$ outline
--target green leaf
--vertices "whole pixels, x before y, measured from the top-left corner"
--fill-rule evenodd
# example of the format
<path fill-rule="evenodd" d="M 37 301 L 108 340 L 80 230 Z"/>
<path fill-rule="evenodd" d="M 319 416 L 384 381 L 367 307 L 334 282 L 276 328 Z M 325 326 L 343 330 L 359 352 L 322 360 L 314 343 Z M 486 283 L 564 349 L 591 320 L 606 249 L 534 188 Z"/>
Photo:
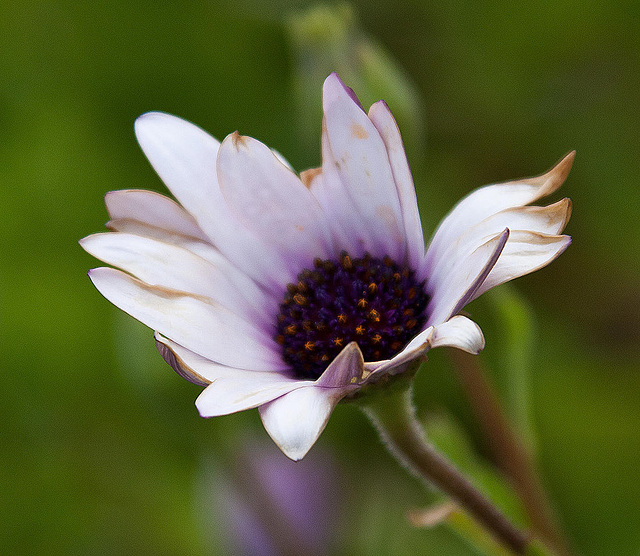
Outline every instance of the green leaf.
<path fill-rule="evenodd" d="M 425 425 L 427 436 L 432 443 L 449 459 L 493 502 L 501 509 L 510 520 L 519 525 L 527 524 L 526 514 L 519 499 L 512 490 L 511 486 L 499 471 L 478 456 L 462 428 L 448 415 L 439 414 L 428 418 Z"/>
<path fill-rule="evenodd" d="M 507 415 L 525 446 L 533 453 L 535 449 L 535 431 L 532 415 L 530 390 L 532 366 L 537 328 L 533 310 L 525 298 L 511 285 L 505 284 L 486 293 L 481 300 L 482 306 L 493 319 L 485 329 L 485 335 L 489 337 L 488 347 L 483 356 L 490 360 L 490 368 L 492 372 L 492 379 L 498 391 Z"/>

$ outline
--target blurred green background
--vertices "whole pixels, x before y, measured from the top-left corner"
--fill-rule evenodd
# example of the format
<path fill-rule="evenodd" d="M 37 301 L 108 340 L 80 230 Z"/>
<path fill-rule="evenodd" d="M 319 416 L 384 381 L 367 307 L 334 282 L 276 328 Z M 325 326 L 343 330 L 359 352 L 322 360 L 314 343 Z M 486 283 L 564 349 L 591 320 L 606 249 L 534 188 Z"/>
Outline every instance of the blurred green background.
<path fill-rule="evenodd" d="M 163 110 L 191 120 L 219 138 L 237 129 L 276 148 L 299 170 L 320 164 L 318 102 L 326 68 L 337 69 L 367 104 L 383 95 L 399 118 L 410 157 L 427 235 L 460 197 L 479 185 L 542 173 L 573 148 L 578 152 L 574 168 L 559 196 L 571 196 L 575 212 L 568 228 L 574 245 L 550 267 L 516 282 L 510 291 L 528 316 L 525 358 L 492 297 L 468 307 L 485 332 L 488 347 L 482 358 L 507 406 L 521 395 L 528 400 L 525 431 L 557 513 L 577 552 L 585 555 L 638 554 L 640 543 L 640 194 L 640 3 L 628 1 L 483 2 L 355 1 L 353 28 L 343 35 L 335 22 L 322 32 L 341 41 L 328 48 L 292 14 L 306 11 L 308 3 L 235 1 L 187 2 L 48 2 L 5 0 L 0 8 L 0 336 L 2 384 L 0 406 L 0 551 L 4 554 L 231 554 L 222 523 L 200 487 L 212 458 L 224 468 L 249 438 L 265 436 L 256 411 L 210 420 L 200 419 L 192 403 L 200 389 L 176 376 L 154 351 L 151 332 L 116 310 L 94 290 L 85 272 L 98 264 L 77 245 L 78 238 L 103 229 L 105 192 L 125 188 L 164 189 L 134 141 L 133 120 L 144 111 Z M 340 406 L 314 450 L 330 453 L 348 488 L 335 506 L 334 554 L 479 554 L 449 528 L 413 529 L 404 515 L 408 509 L 426 506 L 430 495 L 386 454 L 365 418 L 352 406 Z M 494 474 L 490 453 L 445 354 L 435 352 L 417 377 L 416 402 L 421 412 L 465 442 L 482 473 Z"/>

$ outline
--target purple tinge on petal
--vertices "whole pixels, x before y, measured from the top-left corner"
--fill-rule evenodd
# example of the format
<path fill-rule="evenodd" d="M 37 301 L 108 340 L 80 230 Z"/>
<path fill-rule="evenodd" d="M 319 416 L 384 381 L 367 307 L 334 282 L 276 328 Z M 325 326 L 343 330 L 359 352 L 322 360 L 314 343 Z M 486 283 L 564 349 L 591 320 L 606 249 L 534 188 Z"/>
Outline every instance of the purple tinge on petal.
<path fill-rule="evenodd" d="M 230 367 L 270 371 L 287 369 L 277 350 L 277 345 L 268 333 L 213 302 L 184 292 L 150 286 L 116 269 L 101 267 L 90 270 L 90 277 L 97 288 L 108 300 L 143 323 L 179 344 L 204 357 Z"/>
<path fill-rule="evenodd" d="M 356 342 L 350 342 L 338 355 L 327 368 L 317 381 L 317 385 L 327 388 L 342 388 L 354 385 L 361 380 L 364 370 L 364 361 L 363 356 Z"/>
<path fill-rule="evenodd" d="M 427 310 L 427 324 L 432 325 L 444 322 L 461 309 L 472 297 L 485 280 L 495 265 L 506 244 L 509 234 L 508 229 L 484 243 L 468 256 L 458 256 L 455 261 L 450 272 L 445 276 L 439 278 L 432 284 L 427 283 L 427 290 L 431 296 L 431 300 Z"/>
<path fill-rule="evenodd" d="M 370 119 L 380 134 L 386 148 L 399 199 L 407 245 L 407 259 L 415 271 L 419 269 L 425 254 L 424 238 L 413 179 L 398 126 L 388 106 L 384 101 L 380 100 L 372 105 L 368 114 Z"/>
<path fill-rule="evenodd" d="M 170 115 L 159 113 L 147 113 L 136 120 L 136 134 L 139 143 L 157 173 L 183 207 L 187 210 L 214 245 L 236 266 L 257 282 L 270 290 L 277 291 L 285 284 L 288 275 L 284 273 L 285 265 L 276 248 L 242 226 L 228 209 L 218 183 L 216 162 L 220 146 L 219 142 L 195 125 Z"/>
<path fill-rule="evenodd" d="M 323 173 L 329 186 L 335 180 L 333 188 L 338 190 L 338 197 L 331 196 L 329 206 L 325 210 L 335 213 L 341 226 L 349 237 L 362 233 L 363 248 L 373 256 L 380 257 L 389 256 L 398 262 L 405 254 L 405 237 L 401 209 L 386 146 L 377 129 L 364 111 L 356 105 L 338 80 L 330 76 L 325 82 L 323 93 L 323 105 L 325 125 L 323 135 Z M 353 244 L 349 239 L 343 245 Z"/>
<path fill-rule="evenodd" d="M 312 264 L 314 257 L 327 258 L 331 253 L 331 240 L 326 216 L 313 195 L 302 183 L 296 174 L 286 167 L 266 145 L 250 137 L 240 136 L 237 132 L 226 137 L 220 147 L 217 160 L 217 173 L 221 191 L 229 209 L 240 223 L 255 236 L 276 247 L 283 261 L 287 262 L 291 272 L 283 273 L 293 282 L 301 268 Z"/>
<path fill-rule="evenodd" d="M 451 312 L 451 315 L 455 315 L 458 312 L 468 303 L 472 300 L 475 293 L 482 285 L 493 268 L 496 264 L 506 244 L 510 234 L 510 230 L 507 228 L 503 232 L 497 245 L 491 257 L 475 280 L 460 299 L 454 308 Z"/>

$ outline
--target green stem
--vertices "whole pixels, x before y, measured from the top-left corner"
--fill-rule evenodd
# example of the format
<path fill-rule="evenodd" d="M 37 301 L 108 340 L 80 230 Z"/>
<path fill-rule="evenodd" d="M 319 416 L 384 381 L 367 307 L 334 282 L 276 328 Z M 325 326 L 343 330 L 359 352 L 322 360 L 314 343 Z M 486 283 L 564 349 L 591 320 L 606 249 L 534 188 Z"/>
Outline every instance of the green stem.
<path fill-rule="evenodd" d="M 411 398 L 411 388 L 407 384 L 404 388 L 372 396 L 362 401 L 363 409 L 374 424 L 392 454 L 418 476 L 433 484 L 450 497 L 480 523 L 500 542 L 517 554 L 524 554 L 529 542 L 529 536 L 517 528 L 478 490 L 447 460 L 427 441 L 421 425 L 417 420 Z"/>

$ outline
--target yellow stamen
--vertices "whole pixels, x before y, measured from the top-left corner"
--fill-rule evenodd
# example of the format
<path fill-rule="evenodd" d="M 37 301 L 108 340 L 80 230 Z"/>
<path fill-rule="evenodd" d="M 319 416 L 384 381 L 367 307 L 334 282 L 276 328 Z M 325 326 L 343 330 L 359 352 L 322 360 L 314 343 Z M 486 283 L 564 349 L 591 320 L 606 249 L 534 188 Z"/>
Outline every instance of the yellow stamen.
<path fill-rule="evenodd" d="M 305 296 L 299 293 L 298 293 L 293 296 L 293 298 L 296 303 L 297 304 L 302 306 L 307 304 L 308 300 Z"/>

